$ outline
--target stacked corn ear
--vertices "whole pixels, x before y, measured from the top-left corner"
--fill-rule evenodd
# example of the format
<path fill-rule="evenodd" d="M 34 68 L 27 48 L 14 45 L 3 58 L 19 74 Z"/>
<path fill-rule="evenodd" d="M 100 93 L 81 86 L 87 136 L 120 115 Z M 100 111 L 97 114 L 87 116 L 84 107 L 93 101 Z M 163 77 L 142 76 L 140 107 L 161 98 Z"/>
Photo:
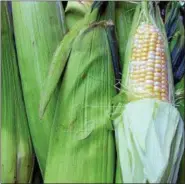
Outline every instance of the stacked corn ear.
<path fill-rule="evenodd" d="M 34 147 L 41 171 L 44 172 L 46 159 L 48 150 L 49 138 L 54 115 L 58 89 L 56 88 L 51 100 L 45 116 L 42 121 L 39 118 L 39 103 L 40 95 L 43 83 L 45 78 L 46 78 L 51 58 L 57 46 L 62 39 L 64 35 L 64 18 L 65 17 L 61 16 L 62 6 L 59 2 L 12 2 L 14 27 L 16 46 L 18 54 L 18 61 L 20 69 L 20 73 L 23 87 L 23 91 L 29 123 L 30 130 Z"/>
<path fill-rule="evenodd" d="M 108 21 L 102 21 L 100 22 L 96 22 L 83 26 L 73 40 L 67 56 L 59 61 L 65 63 L 67 58 L 67 64 L 65 69 L 63 72 L 63 77 L 56 109 L 54 123 L 52 129 L 46 168 L 44 182 L 48 183 L 51 182 L 61 183 L 65 182 L 86 183 L 114 183 L 115 163 L 115 153 L 114 136 L 110 120 L 111 106 L 111 98 L 115 95 L 116 91 L 114 87 L 114 71 L 112 65 L 112 58 L 106 30 L 107 27 L 112 26 L 112 23 Z M 63 41 L 67 44 L 61 44 L 63 55 L 66 53 L 64 47 L 70 43 L 72 33 L 77 31 L 72 28 L 70 32 L 65 36 Z M 92 23 L 97 18 L 95 9 L 92 14 L 88 14 Z M 46 84 L 51 82 L 51 78 L 47 79 Z M 47 87 L 43 91 L 48 92 Z M 56 83 L 56 79 L 52 82 Z"/>
<path fill-rule="evenodd" d="M 119 2 L 116 2 L 116 29 L 119 43 L 120 61 L 122 66 L 123 66 L 125 51 L 129 35 L 131 27 L 134 14 L 135 10 L 137 4 L 132 2 L 121 1 L 117 1 Z"/>
<path fill-rule="evenodd" d="M 67 4 L 65 11 L 66 23 L 68 30 L 72 30 L 71 29 L 78 21 L 83 19 L 85 15 L 89 10 L 91 6 L 92 2 L 90 1 L 84 1 L 78 0 L 80 1 L 68 1 Z"/>
<path fill-rule="evenodd" d="M 185 46 L 185 40 L 183 20 L 183 16 L 181 13 L 181 6 L 179 2 L 169 2 L 167 5 L 166 9 L 165 22 L 165 26 L 167 34 L 169 45 L 173 70 L 174 81 L 175 87 L 175 100 L 176 106 L 178 109 L 184 121 L 184 110 L 185 112 L 184 105 L 185 101 L 184 100 L 184 84 L 185 64 L 185 52 L 184 54 Z M 182 160 L 178 179 L 178 183 L 184 183 L 185 181 L 184 173 L 185 167 L 184 165 L 185 153 Z"/>
<path fill-rule="evenodd" d="M 179 112 L 175 107 L 173 80 L 171 63 L 167 40 L 164 27 L 157 4 L 145 1 L 138 4 L 135 13 L 129 40 L 126 48 L 126 52 L 123 69 L 122 86 L 122 90 L 119 95 L 119 97 L 124 99 L 117 102 L 118 96 L 114 102 L 117 106 L 114 110 L 113 116 L 115 129 L 118 154 L 118 158 L 120 158 L 121 171 L 123 183 L 131 183 L 135 182 L 142 183 L 172 183 L 176 182 L 180 163 L 184 148 L 184 137 L 183 122 Z"/>
<path fill-rule="evenodd" d="M 1 145 L 1 183 L 30 183 L 32 175 L 34 160 L 32 147 L 26 112 L 23 98 L 21 85 L 18 70 L 13 39 L 13 31 L 11 26 L 7 8 L 7 3 L 3 2 L 2 4 L 2 26 L 1 30 L 2 38 L 2 71 L 2 114 Z"/>

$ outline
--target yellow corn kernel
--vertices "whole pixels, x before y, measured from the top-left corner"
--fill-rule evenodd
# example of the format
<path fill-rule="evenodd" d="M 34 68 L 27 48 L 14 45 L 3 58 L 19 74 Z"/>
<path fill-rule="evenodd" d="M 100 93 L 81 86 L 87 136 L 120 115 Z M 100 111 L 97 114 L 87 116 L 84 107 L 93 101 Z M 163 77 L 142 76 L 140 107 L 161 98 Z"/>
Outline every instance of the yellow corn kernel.
<path fill-rule="evenodd" d="M 164 47 L 163 38 L 156 27 L 152 25 L 147 25 L 143 24 L 145 25 L 139 26 L 139 27 L 136 32 L 137 32 L 136 36 L 138 39 L 139 45 L 135 45 L 138 47 L 134 49 L 133 48 L 132 59 L 134 61 L 138 61 L 140 65 L 139 66 L 139 70 L 133 68 L 133 72 L 131 78 L 135 80 L 135 84 L 132 89 L 137 95 L 141 95 L 141 97 L 145 97 L 154 98 L 161 100 L 168 100 L 167 95 L 168 97 L 168 90 L 167 92 L 168 87 L 167 78 L 167 68 L 165 67 L 166 63 L 165 51 Z M 144 92 L 141 92 L 142 86 Z"/>

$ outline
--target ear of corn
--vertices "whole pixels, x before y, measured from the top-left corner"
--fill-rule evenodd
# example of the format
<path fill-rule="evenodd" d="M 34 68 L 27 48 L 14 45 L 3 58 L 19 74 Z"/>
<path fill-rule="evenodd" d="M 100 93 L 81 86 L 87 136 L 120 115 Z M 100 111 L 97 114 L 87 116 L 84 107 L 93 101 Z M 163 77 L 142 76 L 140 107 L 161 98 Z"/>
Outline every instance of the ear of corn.
<path fill-rule="evenodd" d="M 117 106 L 114 111 L 114 125 L 116 133 L 116 138 L 118 154 L 120 161 L 121 171 L 123 183 L 151 183 L 170 182 L 174 183 L 177 179 L 177 175 L 184 148 L 184 137 L 183 122 L 178 111 L 174 106 L 175 102 L 174 98 L 172 70 L 167 40 L 164 28 L 157 5 L 153 6 L 151 2 L 145 2 L 147 1 L 138 4 L 135 13 L 129 40 L 126 48 L 126 52 L 123 69 L 122 86 L 122 91 L 119 96 L 127 100 L 123 103 L 118 101 Z"/>
<path fill-rule="evenodd" d="M 128 45 L 129 45 L 126 49 L 127 54 L 125 58 L 127 63 L 124 65 L 128 65 L 124 69 L 123 84 L 123 88 L 126 87 L 126 93 L 130 93 L 127 96 L 129 101 L 135 100 L 143 98 L 153 98 L 161 100 L 168 101 L 174 103 L 174 96 L 173 81 L 171 67 L 171 62 L 168 49 L 167 42 L 164 35 L 164 30 L 160 28 L 160 24 L 159 26 L 157 20 L 154 24 L 153 20 L 150 20 L 150 16 L 143 20 L 137 17 L 142 15 L 139 12 L 135 14 L 135 19 L 134 24 L 132 28 L 131 34 Z"/>
<path fill-rule="evenodd" d="M 52 130 L 49 150 L 45 175 L 45 182 L 57 182 L 61 183 L 66 182 L 87 182 L 112 183 L 114 176 L 114 159 L 115 153 L 114 148 L 113 131 L 109 130 L 108 128 L 110 121 L 108 116 L 111 112 L 111 99 L 115 93 L 114 85 L 113 72 L 111 64 L 111 58 L 108 44 L 105 30 L 100 27 L 90 29 L 87 33 L 79 35 L 75 40 L 72 49 L 62 84 L 57 107 L 54 123 L 55 125 Z M 72 176 L 71 173 L 75 173 Z"/>
<path fill-rule="evenodd" d="M 3 46 L 2 59 L 2 105 L 3 109 L 2 114 L 2 131 L 1 142 L 2 148 L 1 155 L 2 161 L 1 165 L 2 173 L 1 172 L 2 179 L 2 183 L 30 183 L 31 181 L 34 160 L 32 147 L 28 125 L 27 117 L 22 94 L 20 79 L 18 74 L 18 70 L 13 40 L 13 36 L 7 9 L 7 4 L 2 2 L 2 31 L 1 29 Z"/>
<path fill-rule="evenodd" d="M 31 133 L 33 143 L 37 158 L 42 172 L 44 172 L 49 140 L 50 131 L 54 114 L 57 95 L 57 89 L 55 90 L 55 94 L 53 95 L 45 116 L 42 121 L 39 118 L 39 105 L 40 93 L 42 88 L 42 84 L 47 75 L 48 69 L 49 64 L 54 51 L 64 35 L 62 22 L 64 17 L 60 17 L 61 7 L 62 6 L 58 6 L 58 2 L 12 2 L 13 10 L 13 16 L 16 44 L 18 55 L 18 60 L 23 88 L 23 92 L 26 106 L 26 110 L 28 115 L 29 125 Z"/>
<path fill-rule="evenodd" d="M 49 150 L 44 182 L 53 182 L 60 183 L 67 182 L 94 183 L 98 182 L 103 183 L 114 183 L 115 159 L 115 151 L 113 133 L 109 116 L 111 112 L 111 98 L 115 95 L 114 80 L 114 73 L 112 65 L 111 53 L 106 31 L 106 27 L 109 26 L 109 22 L 101 21 L 85 26 L 76 37 L 73 43 L 62 82 L 55 115 L 54 124 L 52 128 Z"/>

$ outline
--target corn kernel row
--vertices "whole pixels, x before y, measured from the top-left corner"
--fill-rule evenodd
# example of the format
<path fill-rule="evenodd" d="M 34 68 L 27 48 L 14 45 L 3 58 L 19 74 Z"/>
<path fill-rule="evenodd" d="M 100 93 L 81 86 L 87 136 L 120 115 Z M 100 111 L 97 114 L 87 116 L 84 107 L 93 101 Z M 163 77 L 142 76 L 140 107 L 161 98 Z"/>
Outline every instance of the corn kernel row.
<path fill-rule="evenodd" d="M 159 29 L 152 25 L 146 23 L 142 23 L 137 29 L 134 37 L 132 51 L 132 56 L 130 64 L 129 77 L 130 78 L 129 82 L 129 86 L 132 92 L 133 92 L 142 98 L 154 98 L 165 101 L 168 101 L 168 90 L 167 69 L 165 53 L 163 39 Z"/>

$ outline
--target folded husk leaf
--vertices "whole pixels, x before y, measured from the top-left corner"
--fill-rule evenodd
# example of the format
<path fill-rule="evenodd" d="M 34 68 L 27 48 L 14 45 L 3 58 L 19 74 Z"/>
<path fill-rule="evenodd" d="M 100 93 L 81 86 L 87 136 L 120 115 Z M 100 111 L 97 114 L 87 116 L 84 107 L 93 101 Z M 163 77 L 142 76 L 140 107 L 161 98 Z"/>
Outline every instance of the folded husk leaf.
<path fill-rule="evenodd" d="M 72 27 L 85 17 L 85 15 L 89 10 L 91 6 L 91 1 L 68 1 L 65 11 L 66 22 L 68 30 L 71 30 Z"/>

